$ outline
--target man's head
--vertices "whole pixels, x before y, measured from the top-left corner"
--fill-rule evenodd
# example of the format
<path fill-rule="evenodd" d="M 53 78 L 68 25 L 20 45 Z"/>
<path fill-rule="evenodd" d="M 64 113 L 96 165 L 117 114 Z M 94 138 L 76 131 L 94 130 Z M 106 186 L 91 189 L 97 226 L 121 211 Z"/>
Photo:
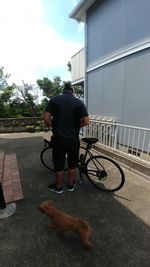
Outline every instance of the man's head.
<path fill-rule="evenodd" d="M 72 88 L 70 83 L 68 82 L 69 83 L 65 83 L 63 91 L 64 94 L 66 92 L 73 93 L 73 88 Z"/>

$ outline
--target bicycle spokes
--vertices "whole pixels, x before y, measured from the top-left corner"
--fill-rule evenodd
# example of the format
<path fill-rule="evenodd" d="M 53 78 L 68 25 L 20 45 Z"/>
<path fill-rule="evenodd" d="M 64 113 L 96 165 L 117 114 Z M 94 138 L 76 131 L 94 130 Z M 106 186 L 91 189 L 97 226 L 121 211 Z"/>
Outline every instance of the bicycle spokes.
<path fill-rule="evenodd" d="M 92 183 L 98 187 L 103 190 L 114 191 L 119 190 L 119 188 L 121 188 L 124 182 L 123 177 L 123 173 L 120 167 L 112 160 L 108 158 L 101 156 L 94 156 L 90 159 L 89 159 L 86 165 L 86 172 L 88 178 Z"/>

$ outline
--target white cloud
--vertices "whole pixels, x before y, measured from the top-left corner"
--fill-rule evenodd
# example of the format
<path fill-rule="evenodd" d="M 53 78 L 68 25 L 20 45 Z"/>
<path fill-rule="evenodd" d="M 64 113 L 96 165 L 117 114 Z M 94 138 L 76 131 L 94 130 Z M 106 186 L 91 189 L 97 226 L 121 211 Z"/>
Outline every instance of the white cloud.
<path fill-rule="evenodd" d="M 60 37 L 55 30 L 48 25 L 44 20 L 44 11 L 42 5 L 42 0 L 0 0 L 0 30 L 1 34 L 0 51 L 0 66 L 4 66 L 6 72 L 11 73 L 11 82 L 21 83 L 22 79 L 26 82 L 34 82 L 39 76 L 39 71 L 46 72 L 51 68 L 62 66 L 66 66 L 68 60 L 70 60 L 71 56 L 79 50 L 84 44 L 80 44 L 71 42 L 67 42 Z"/>

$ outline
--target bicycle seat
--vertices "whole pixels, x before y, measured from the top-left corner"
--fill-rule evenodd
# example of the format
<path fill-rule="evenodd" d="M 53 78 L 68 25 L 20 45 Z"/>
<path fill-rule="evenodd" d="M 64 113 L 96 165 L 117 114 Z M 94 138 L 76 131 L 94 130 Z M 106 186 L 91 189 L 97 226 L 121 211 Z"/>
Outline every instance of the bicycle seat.
<path fill-rule="evenodd" d="M 88 145 L 95 144 L 98 140 L 98 138 L 83 138 L 81 139 L 84 143 L 85 141 Z"/>

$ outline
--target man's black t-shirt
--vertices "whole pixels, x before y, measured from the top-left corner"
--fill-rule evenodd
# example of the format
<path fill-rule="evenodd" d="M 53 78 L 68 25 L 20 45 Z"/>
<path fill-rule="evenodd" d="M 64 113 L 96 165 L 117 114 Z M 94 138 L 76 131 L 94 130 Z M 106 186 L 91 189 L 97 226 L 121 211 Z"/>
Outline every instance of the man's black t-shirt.
<path fill-rule="evenodd" d="M 89 115 L 88 114 L 88 113 L 85 106 L 82 101 L 72 95 L 71 93 L 66 92 L 62 95 L 60 95 L 52 98 L 49 102 L 47 107 L 45 111 L 51 113 L 52 117 L 52 123 L 53 133 L 55 137 L 72 138 L 78 138 L 79 134 L 81 118 Z"/>

